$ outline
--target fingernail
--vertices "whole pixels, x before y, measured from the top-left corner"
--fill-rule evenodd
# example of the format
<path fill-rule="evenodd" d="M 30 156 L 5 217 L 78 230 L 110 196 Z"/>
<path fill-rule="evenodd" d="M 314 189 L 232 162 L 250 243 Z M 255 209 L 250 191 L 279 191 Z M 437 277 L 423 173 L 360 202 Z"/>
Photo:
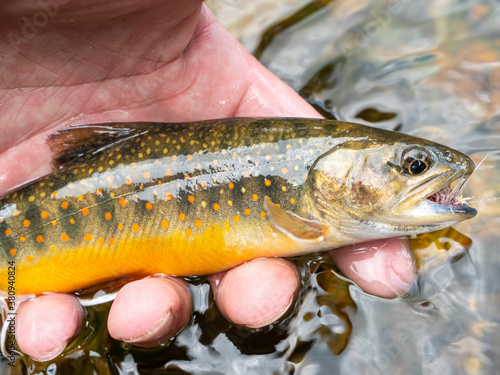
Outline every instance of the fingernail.
<path fill-rule="evenodd" d="M 81 331 L 84 318 L 84 313 L 82 307 L 74 297 L 62 294 L 51 294 L 41 296 L 26 302 L 21 305 L 17 312 L 17 321 L 16 340 L 21 351 L 28 355 L 34 360 L 40 362 L 47 361 L 53 359 L 62 353 L 65 349 L 68 343 L 72 341 Z"/>
<path fill-rule="evenodd" d="M 250 328 L 260 328 L 272 323 L 286 314 L 295 300 L 300 282 L 294 267 L 286 260 L 274 259 L 259 259 L 246 263 L 227 272 L 220 281 L 214 292 L 217 304 L 222 314 L 229 320 L 236 324 L 246 326 Z"/>
<path fill-rule="evenodd" d="M 362 289 L 366 292 L 384 298 L 393 298 L 402 296 L 410 292 L 414 285 L 416 280 L 416 270 L 415 263 L 410 246 L 406 240 L 396 239 L 389 239 L 387 240 L 373 241 L 369 243 L 344 247 L 331 251 L 330 255 L 344 275 L 348 277 Z"/>
<path fill-rule="evenodd" d="M 415 261 L 413 257 L 409 255 L 409 252 L 402 252 L 399 253 L 399 257 L 394 257 L 389 261 L 388 273 L 390 281 L 389 285 L 399 297 L 408 294 L 413 288 L 416 282 L 417 278 Z"/>
<path fill-rule="evenodd" d="M 143 335 L 138 337 L 132 338 L 122 338 L 122 341 L 132 344 L 139 344 L 144 342 L 148 342 L 148 343 L 152 342 L 156 343 L 157 341 L 163 337 L 166 331 L 170 331 L 170 327 L 172 323 L 172 314 L 170 310 L 167 312 L 156 326 L 153 325 L 152 331 L 148 331 Z"/>
<path fill-rule="evenodd" d="M 163 277 L 152 277 L 130 283 L 123 287 L 117 295 L 108 315 L 108 331 L 114 339 L 126 342 L 137 346 L 149 348 L 160 346 L 172 338 L 190 321 L 192 306 L 189 291 L 183 283 L 175 279 Z"/>

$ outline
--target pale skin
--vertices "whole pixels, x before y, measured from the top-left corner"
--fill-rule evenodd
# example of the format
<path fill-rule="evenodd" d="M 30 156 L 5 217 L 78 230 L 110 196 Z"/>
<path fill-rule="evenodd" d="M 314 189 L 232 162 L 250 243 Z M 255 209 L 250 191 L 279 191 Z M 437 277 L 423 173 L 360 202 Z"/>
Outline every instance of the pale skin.
<path fill-rule="evenodd" d="M 262 66 L 233 39 L 199 0 L 180 1 L 131 0 L 116 2 L 92 0 L 84 2 L 60 1 L 57 8 L 42 9 L 37 2 L 1 3 L 0 8 L 0 48 L 2 57 L 0 67 L 0 196 L 25 181 L 50 173 L 51 152 L 45 142 L 47 135 L 68 125 L 121 121 L 186 121 L 239 116 L 280 116 L 319 117 L 318 113 L 290 88 Z M 260 328 L 285 315 L 296 299 L 299 282 L 295 266 L 286 259 L 259 259 L 219 274 L 209 277 L 219 309 L 225 317 L 236 324 Z M 168 341 L 188 323 L 191 312 L 191 298 L 184 282 L 170 277 L 152 277 L 127 284 L 119 293 L 110 311 L 107 328 L 112 337 L 143 347 L 153 347 Z M 415 281 L 415 263 L 406 240 L 394 239 L 335 250 L 330 253 L 339 268 L 365 291 L 391 299 L 410 290 Z M 51 294 L 24 303 L 18 310 L 16 336 L 19 347 L 35 361 L 47 361 L 57 357 L 80 331 L 84 320 L 83 309 L 72 295 Z M 30 30 L 21 20 L 24 16 L 31 22 L 37 12 L 46 12 L 47 23 L 39 14 L 38 27 Z"/>

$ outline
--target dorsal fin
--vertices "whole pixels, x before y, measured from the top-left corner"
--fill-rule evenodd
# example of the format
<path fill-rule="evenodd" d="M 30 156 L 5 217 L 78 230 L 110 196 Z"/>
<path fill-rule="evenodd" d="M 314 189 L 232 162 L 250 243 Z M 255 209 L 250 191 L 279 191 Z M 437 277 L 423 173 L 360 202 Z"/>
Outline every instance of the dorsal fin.
<path fill-rule="evenodd" d="M 76 165 L 87 162 L 103 151 L 113 147 L 118 144 L 142 134 L 146 133 L 154 125 L 151 123 L 104 123 L 106 124 L 81 125 L 65 128 L 58 131 L 48 137 L 47 141 L 54 154 L 54 160 L 53 165 L 55 169 Z"/>

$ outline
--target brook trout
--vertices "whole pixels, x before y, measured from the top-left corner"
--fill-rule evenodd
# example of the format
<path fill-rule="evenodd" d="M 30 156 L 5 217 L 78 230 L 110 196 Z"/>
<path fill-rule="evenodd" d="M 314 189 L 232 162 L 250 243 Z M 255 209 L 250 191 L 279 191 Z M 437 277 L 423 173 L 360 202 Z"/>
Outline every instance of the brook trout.
<path fill-rule="evenodd" d="M 0 200 L 0 290 L 8 291 L 10 276 L 15 269 L 15 290 L 17 294 L 40 294 L 44 292 L 68 292 L 120 277 L 161 273 L 180 276 L 208 274 L 221 271 L 258 257 L 291 256 L 330 249 L 344 245 L 376 239 L 434 231 L 475 216 L 477 211 L 460 200 L 461 187 L 474 170 L 474 164 L 467 156 L 453 149 L 419 138 L 351 123 L 312 119 L 266 119 L 237 118 L 186 123 L 116 123 L 68 127 L 49 137 L 48 141 L 55 154 L 55 173 L 27 185 Z M 454 181 L 457 185 L 452 191 L 450 186 Z"/>

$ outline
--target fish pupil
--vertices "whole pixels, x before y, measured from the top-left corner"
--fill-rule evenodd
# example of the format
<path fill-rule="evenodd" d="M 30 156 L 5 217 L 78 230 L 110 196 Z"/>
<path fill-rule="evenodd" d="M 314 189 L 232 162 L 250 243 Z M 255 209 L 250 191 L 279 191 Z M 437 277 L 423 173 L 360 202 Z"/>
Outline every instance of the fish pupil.
<path fill-rule="evenodd" d="M 410 164 L 410 172 L 413 174 L 420 174 L 424 172 L 427 168 L 427 163 L 422 160 L 417 159 L 413 159 Z"/>

